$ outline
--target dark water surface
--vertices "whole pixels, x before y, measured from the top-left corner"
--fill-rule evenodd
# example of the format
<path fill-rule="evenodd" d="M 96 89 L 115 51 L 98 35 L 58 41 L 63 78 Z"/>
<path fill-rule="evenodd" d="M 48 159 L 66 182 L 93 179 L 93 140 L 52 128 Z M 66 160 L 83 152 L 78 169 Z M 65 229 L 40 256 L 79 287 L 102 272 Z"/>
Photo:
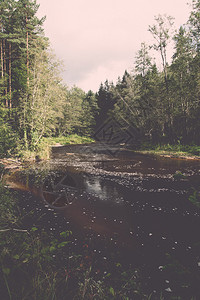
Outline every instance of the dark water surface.
<path fill-rule="evenodd" d="M 131 151 L 122 149 L 113 155 L 105 146 L 99 145 L 89 146 L 70 146 L 53 148 L 52 159 L 48 162 L 40 162 L 28 167 L 23 171 L 14 173 L 9 180 L 12 187 L 20 191 L 21 203 L 25 210 L 32 209 L 36 223 L 50 231 L 57 231 L 72 230 L 74 250 L 81 249 L 85 243 L 101 271 L 106 274 L 114 264 L 119 263 L 123 264 L 130 268 L 139 270 L 143 287 L 149 293 L 160 295 L 160 290 L 164 291 L 165 299 L 189 299 L 193 296 L 200 300 L 200 209 L 187 199 L 200 185 L 200 160 L 190 160 L 166 158 L 138 154 Z M 178 295 L 182 298 L 169 298 Z M 27 218 L 27 227 L 30 222 Z M 180 175 L 174 175 L 177 171 Z"/>

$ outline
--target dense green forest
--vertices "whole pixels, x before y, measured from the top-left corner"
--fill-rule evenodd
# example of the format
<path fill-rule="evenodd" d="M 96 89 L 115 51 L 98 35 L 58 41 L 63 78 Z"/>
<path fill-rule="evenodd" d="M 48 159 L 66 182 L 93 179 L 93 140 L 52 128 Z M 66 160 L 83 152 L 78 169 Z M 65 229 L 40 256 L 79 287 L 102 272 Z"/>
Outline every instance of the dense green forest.
<path fill-rule="evenodd" d="M 155 17 L 155 23 L 148 28 L 154 39 L 154 45 L 148 45 L 144 42 L 135 57 L 134 70 L 130 74 L 126 71 L 123 77 L 115 85 L 107 81 L 100 85 L 99 91 L 95 94 L 91 91 L 86 93 L 78 87 L 68 88 L 62 81 L 61 75 L 62 65 L 56 58 L 49 46 L 49 40 L 44 36 L 43 25 L 45 18 L 39 19 L 37 13 L 39 6 L 36 1 L 26 0 L 5 0 L 0 2 L 0 51 L 1 61 L 0 94 L 1 103 L 0 110 L 0 150 L 1 156 L 15 154 L 25 150 L 35 151 L 39 146 L 43 137 L 58 136 L 65 136 L 72 133 L 76 133 L 80 135 L 92 136 L 97 129 L 110 117 L 118 121 L 122 130 L 137 130 L 139 138 L 146 139 L 153 143 L 168 143 L 199 144 L 200 132 L 199 114 L 200 110 L 200 38 L 200 0 L 193 0 L 189 21 L 175 32 L 173 28 L 173 18 L 165 15 Z M 167 51 L 170 40 L 174 40 L 174 52 L 171 63 L 167 63 Z M 154 59 L 150 55 L 152 49 L 159 53 L 162 63 L 162 70 L 158 69 Z"/>
<path fill-rule="evenodd" d="M 184 25 L 174 34 L 173 21 L 172 17 L 164 15 L 155 17 L 155 24 L 149 26 L 149 30 L 154 39 L 155 43 L 149 46 L 144 42 L 135 57 L 134 68 L 132 74 L 125 72 L 123 78 L 119 80 L 115 86 L 107 81 L 100 88 L 97 96 L 100 113 L 97 119 L 98 124 L 103 122 L 107 116 L 112 116 L 121 123 L 122 129 L 134 128 L 138 130 L 140 138 L 144 138 L 152 143 L 177 143 L 190 144 L 194 143 L 199 144 L 200 139 L 200 122 L 199 118 L 200 108 L 200 0 L 194 0 L 192 10 L 188 22 Z M 155 60 L 149 55 L 152 49 L 159 53 L 162 64 L 162 70 L 158 70 Z M 174 41 L 174 52 L 171 64 L 167 64 L 167 53 L 169 41 Z"/>
<path fill-rule="evenodd" d="M 91 134 L 94 123 L 94 118 L 97 108 L 95 96 L 91 91 L 87 93 L 76 87 L 69 89 L 63 83 L 60 74 L 62 67 L 61 63 L 58 61 L 49 46 L 49 40 L 44 35 L 42 27 L 45 18 L 38 20 L 37 13 L 39 6 L 36 1 L 22 0 L 17 1 L 9 0 L 5 0 L 0 2 L 0 43 L 1 67 L 0 90 L 1 107 L 0 108 L 0 151 L 2 156 L 17 153 L 23 150 L 36 150 L 43 137 L 64 135 L 76 132 L 82 135 Z"/>

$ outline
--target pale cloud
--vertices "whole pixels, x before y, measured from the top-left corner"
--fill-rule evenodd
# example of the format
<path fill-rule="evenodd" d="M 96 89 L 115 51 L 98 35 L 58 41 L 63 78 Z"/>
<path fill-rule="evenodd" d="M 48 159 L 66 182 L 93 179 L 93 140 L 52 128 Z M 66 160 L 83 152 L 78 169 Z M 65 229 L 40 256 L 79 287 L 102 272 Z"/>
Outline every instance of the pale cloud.
<path fill-rule="evenodd" d="M 124 73 L 125 69 L 131 69 L 131 65 L 129 64 L 129 60 L 124 60 L 120 61 L 118 60 L 116 61 L 110 61 L 107 63 L 103 63 L 92 70 L 85 74 L 84 75 L 83 79 L 79 79 L 79 87 L 87 91 L 93 87 L 93 91 L 97 91 L 101 82 L 103 83 L 107 78 L 111 83 L 112 81 L 116 82 L 119 76 Z"/>
<path fill-rule="evenodd" d="M 39 16 L 47 15 L 47 19 L 44 26 L 46 35 L 49 37 L 53 48 L 58 58 L 64 61 L 65 67 L 65 71 L 63 74 L 64 81 L 69 85 L 75 84 L 86 90 L 92 89 L 96 91 L 101 83 L 107 79 L 110 81 L 115 80 L 124 73 L 125 69 L 130 71 L 133 66 L 135 53 L 140 47 L 141 42 L 145 41 L 149 42 L 151 38 L 150 34 L 147 30 L 149 25 L 154 24 L 154 16 L 160 13 L 162 14 L 166 13 L 175 17 L 176 21 L 175 23 L 177 28 L 187 21 L 190 9 L 187 4 L 188 0 L 125 0 L 121 1 L 117 0 L 43 0 L 37 0 L 40 5 Z"/>

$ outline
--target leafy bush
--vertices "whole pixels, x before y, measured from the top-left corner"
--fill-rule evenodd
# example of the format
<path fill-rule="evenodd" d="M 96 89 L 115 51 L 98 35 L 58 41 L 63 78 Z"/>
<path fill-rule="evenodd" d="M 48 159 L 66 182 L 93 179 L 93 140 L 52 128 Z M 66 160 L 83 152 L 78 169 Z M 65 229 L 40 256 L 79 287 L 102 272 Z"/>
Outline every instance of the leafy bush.
<path fill-rule="evenodd" d="M 15 208 L 16 208 L 14 199 L 11 196 L 9 190 L 5 187 L 3 182 L 0 182 L 0 228 L 3 228 L 7 226 L 8 225 L 10 225 L 15 222 L 16 218 L 16 212 Z"/>
<path fill-rule="evenodd" d="M 0 157 L 8 157 L 16 153 L 18 137 L 7 124 L 1 124 L 1 121 L 0 123 Z"/>

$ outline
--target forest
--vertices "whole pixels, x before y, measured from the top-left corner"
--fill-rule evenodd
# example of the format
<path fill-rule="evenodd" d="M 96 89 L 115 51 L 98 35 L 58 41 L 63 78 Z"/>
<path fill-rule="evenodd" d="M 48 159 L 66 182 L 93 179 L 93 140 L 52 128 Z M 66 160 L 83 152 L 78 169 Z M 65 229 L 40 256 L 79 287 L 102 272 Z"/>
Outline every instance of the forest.
<path fill-rule="evenodd" d="M 200 106 L 200 38 L 200 0 L 194 0 L 188 22 L 175 31 L 173 26 L 174 22 L 173 17 L 165 15 L 157 15 L 153 24 L 148 29 L 154 40 L 154 44 L 148 46 L 144 41 L 136 54 L 132 72 L 125 72 L 115 85 L 108 81 L 101 85 L 97 94 L 91 91 L 87 93 L 75 86 L 70 89 L 61 79 L 62 64 L 55 56 L 50 46 L 49 39 L 44 35 L 43 24 L 46 18 L 38 19 L 37 14 L 39 6 L 36 1 L 24 0 L 6 0 L 0 2 L 0 25 L 1 29 L 0 38 L 1 71 L 0 86 L 0 95 L 1 101 L 0 112 L 0 150 L 1 156 L 15 155 L 27 150 L 35 151 L 44 137 L 65 136 L 74 133 L 84 136 L 92 136 L 95 132 L 110 116 L 119 122 L 122 130 L 137 130 L 137 139 L 146 140 L 154 144 L 199 144 L 200 126 L 199 116 Z M 167 61 L 168 47 L 171 41 L 175 42 L 173 55 L 170 65 Z M 158 68 L 155 60 L 150 54 L 154 50 L 161 57 L 162 69 Z"/>
<path fill-rule="evenodd" d="M 153 42 L 149 45 L 144 41 L 135 55 L 131 72 L 126 70 L 116 83 L 107 80 L 100 84 L 98 92 L 84 91 L 77 86 L 69 87 L 62 79 L 63 64 L 56 57 L 43 28 L 45 17 L 40 19 L 37 15 L 39 7 L 36 0 L 0 0 L 0 190 L 0 293 L 3 300 L 66 300 L 70 299 L 135 300 L 198 300 L 200 293 L 200 241 L 199 237 L 200 219 L 200 63 L 200 0 L 193 0 L 188 21 L 178 29 L 174 29 L 174 18 L 167 15 L 155 15 L 154 22 L 148 28 Z M 185 150 L 185 156 L 151 155 L 155 149 Z M 173 43 L 173 54 L 170 61 L 170 48 Z M 115 134 L 120 137 L 116 148 Z M 195 156 L 187 156 L 186 152 Z"/>

